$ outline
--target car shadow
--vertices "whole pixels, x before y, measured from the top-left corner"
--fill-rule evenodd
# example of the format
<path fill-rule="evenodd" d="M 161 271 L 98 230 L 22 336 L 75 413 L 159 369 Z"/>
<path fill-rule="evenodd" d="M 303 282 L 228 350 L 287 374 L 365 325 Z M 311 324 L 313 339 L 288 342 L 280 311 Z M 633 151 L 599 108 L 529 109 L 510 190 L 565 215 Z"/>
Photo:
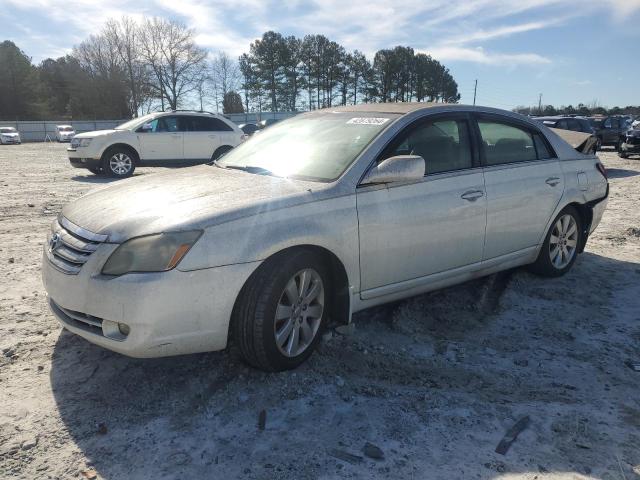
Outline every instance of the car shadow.
<path fill-rule="evenodd" d="M 77 182 L 99 184 L 106 184 L 119 181 L 124 179 L 111 177 L 104 175 L 99 175 L 90 174 L 86 175 L 75 175 L 70 179 Z M 130 177 L 126 178 L 131 178 L 139 176 L 145 174 L 141 173 L 135 173 Z"/>
<path fill-rule="evenodd" d="M 640 175 L 640 171 L 626 169 L 614 168 L 607 168 L 607 176 L 610 178 L 625 178 Z"/>
<path fill-rule="evenodd" d="M 621 328 L 607 309 L 613 291 L 602 282 L 622 281 L 622 273 L 638 275 L 638 265 L 585 252 L 570 273 L 560 279 L 543 279 L 519 270 L 434 292 L 357 314 L 355 333 L 324 339 L 318 351 L 297 371 L 269 374 L 245 366 L 234 350 L 157 359 L 133 359 L 105 350 L 63 330 L 57 339 L 51 359 L 50 382 L 60 417 L 67 432 L 100 478 L 316 478 L 342 475 L 388 478 L 391 467 L 396 478 L 408 478 L 419 468 L 451 474 L 449 478 L 495 479 L 506 473 L 572 472 L 597 474 L 618 456 L 614 442 L 602 440 L 608 425 L 616 420 L 615 408 L 632 396 L 620 386 L 640 388 L 637 373 L 624 369 L 614 337 L 600 339 L 600 328 Z M 505 431 L 522 415 L 530 415 L 532 425 L 520 436 L 507 457 L 493 452 Z M 360 456 L 365 440 L 383 447 L 387 459 L 378 462 Z M 460 472 L 459 465 L 469 460 L 468 448 L 480 456 L 472 471 Z M 640 463 L 640 453 L 628 451 L 626 461 Z M 598 426 L 593 437 L 575 440 L 570 435 L 582 435 Z M 488 308 L 473 306 L 489 294 Z M 586 331 L 597 337 L 595 344 L 584 337 Z M 593 351 L 598 342 L 604 342 L 604 351 Z M 313 451 L 313 461 L 299 461 Z M 334 448 L 357 456 L 336 454 Z M 586 297 L 593 303 L 580 308 Z M 582 417 L 589 418 L 589 425 L 582 426 Z M 605 381 L 599 368 L 608 370 Z M 613 386 L 602 389 L 601 380 Z M 589 393 L 578 397 L 576 389 Z"/>

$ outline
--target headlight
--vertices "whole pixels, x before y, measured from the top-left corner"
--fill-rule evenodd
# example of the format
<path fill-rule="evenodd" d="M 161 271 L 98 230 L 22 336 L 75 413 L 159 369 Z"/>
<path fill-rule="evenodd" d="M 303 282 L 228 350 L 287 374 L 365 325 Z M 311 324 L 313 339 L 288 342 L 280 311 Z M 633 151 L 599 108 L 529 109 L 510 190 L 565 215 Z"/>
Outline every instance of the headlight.
<path fill-rule="evenodd" d="M 91 138 L 82 138 L 81 140 L 80 138 L 79 146 L 82 147 L 88 147 L 92 140 Z"/>
<path fill-rule="evenodd" d="M 174 232 L 157 234 L 134 238 L 123 243 L 113 252 L 103 267 L 102 273 L 106 275 L 121 275 L 134 272 L 158 272 L 170 270 L 176 266 L 202 234 L 201 230 L 196 231 Z"/>

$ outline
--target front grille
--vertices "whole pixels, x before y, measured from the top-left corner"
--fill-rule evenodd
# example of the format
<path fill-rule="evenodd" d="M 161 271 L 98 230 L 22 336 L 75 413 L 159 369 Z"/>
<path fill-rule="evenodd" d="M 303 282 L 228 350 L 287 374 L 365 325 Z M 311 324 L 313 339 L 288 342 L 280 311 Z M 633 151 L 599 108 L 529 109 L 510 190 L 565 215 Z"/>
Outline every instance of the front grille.
<path fill-rule="evenodd" d="M 48 300 L 52 309 L 64 322 L 88 332 L 102 336 L 104 336 L 102 326 L 103 319 L 79 312 L 63 308 L 51 299 Z"/>
<path fill-rule="evenodd" d="M 59 270 L 67 274 L 75 274 L 79 273 L 82 267 L 87 261 L 91 255 L 98 247 L 102 243 L 107 239 L 107 235 L 101 235 L 90 232 L 72 223 L 62 216 L 52 225 L 52 233 L 47 250 L 49 261 Z"/>

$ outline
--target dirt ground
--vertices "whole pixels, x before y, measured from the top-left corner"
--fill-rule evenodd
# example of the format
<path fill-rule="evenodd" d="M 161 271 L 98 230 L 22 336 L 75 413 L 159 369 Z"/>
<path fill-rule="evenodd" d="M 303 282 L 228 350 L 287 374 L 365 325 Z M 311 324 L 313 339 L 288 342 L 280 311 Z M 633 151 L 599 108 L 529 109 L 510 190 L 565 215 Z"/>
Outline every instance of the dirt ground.
<path fill-rule="evenodd" d="M 130 359 L 102 349 L 62 330 L 47 308 L 40 278 L 41 249 L 60 206 L 109 181 L 69 167 L 63 144 L 26 144 L 0 148 L 0 478 L 43 478 L 166 479 L 183 478 L 314 479 L 345 478 L 470 479 L 640 479 L 640 374 L 628 365 L 640 361 L 640 159 L 621 160 L 612 151 L 600 155 L 610 173 L 611 199 L 603 221 L 569 275 L 553 280 L 538 278 L 521 269 L 355 315 L 353 332 L 326 334 L 320 347 L 307 364 L 292 373 L 266 374 L 244 366 L 233 351 L 151 360 Z M 494 452 L 505 432 L 526 415 L 531 421 L 504 456 Z M 384 459 L 373 459 L 363 453 L 367 441 L 380 449 Z M 158 170 L 141 168 L 135 175 L 148 175 Z"/>

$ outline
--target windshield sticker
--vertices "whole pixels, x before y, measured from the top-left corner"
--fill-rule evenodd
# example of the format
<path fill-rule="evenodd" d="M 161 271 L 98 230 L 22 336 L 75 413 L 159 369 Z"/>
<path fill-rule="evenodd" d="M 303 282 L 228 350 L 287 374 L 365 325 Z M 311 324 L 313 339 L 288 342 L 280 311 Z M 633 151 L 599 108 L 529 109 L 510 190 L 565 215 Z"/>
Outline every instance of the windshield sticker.
<path fill-rule="evenodd" d="M 346 122 L 347 124 L 370 125 L 382 125 L 387 122 L 390 118 L 372 117 L 355 117 L 357 118 L 352 118 Z"/>

